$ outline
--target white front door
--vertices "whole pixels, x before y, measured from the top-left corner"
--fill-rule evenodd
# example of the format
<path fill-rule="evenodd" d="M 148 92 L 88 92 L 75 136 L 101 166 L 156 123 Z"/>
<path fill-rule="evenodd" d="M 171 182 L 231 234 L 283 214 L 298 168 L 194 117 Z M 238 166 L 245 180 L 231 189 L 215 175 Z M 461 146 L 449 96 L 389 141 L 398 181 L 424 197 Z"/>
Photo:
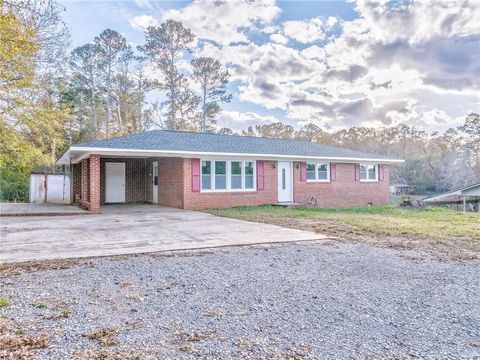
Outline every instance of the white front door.
<path fill-rule="evenodd" d="M 106 189 L 105 200 L 106 203 L 125 203 L 125 163 L 114 163 L 106 162 L 105 165 L 105 185 Z"/>
<path fill-rule="evenodd" d="M 278 200 L 280 203 L 285 202 L 292 202 L 292 162 L 278 162 Z"/>
<path fill-rule="evenodd" d="M 152 163 L 152 202 L 156 204 L 158 203 L 158 161 L 157 163 L 156 161 Z"/>

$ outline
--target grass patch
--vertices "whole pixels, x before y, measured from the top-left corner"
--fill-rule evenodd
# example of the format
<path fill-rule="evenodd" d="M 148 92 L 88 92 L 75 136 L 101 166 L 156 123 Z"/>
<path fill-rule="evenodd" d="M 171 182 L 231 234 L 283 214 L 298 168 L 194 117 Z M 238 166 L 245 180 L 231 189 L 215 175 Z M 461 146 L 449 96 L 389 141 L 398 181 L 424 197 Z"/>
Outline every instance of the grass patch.
<path fill-rule="evenodd" d="M 282 207 L 278 206 L 260 206 L 258 207 L 243 207 L 224 209 L 217 209 L 208 211 L 215 215 L 273 224 L 294 228 L 313 231 L 336 237 L 343 241 L 366 242 L 378 245 L 398 248 L 427 250 L 435 254 L 448 255 L 453 258 L 462 259 L 480 259 L 480 213 L 463 213 L 443 208 L 431 207 L 416 209 L 391 206 L 382 206 L 347 208 Z"/>
<path fill-rule="evenodd" d="M 0 307 L 4 307 L 9 305 L 9 301 L 5 299 L 0 299 Z"/>

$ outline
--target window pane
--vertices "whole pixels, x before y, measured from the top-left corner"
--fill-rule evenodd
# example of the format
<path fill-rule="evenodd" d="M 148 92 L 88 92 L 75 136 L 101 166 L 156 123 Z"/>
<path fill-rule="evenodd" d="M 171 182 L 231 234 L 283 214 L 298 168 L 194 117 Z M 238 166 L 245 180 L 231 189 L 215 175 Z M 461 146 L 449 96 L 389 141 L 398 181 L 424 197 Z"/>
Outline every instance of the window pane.
<path fill-rule="evenodd" d="M 326 163 L 322 164 L 318 164 L 318 179 L 321 180 L 327 180 L 328 178 L 328 164 L 324 164 Z"/>
<path fill-rule="evenodd" d="M 286 188 L 286 172 L 285 168 L 282 168 L 282 190 L 285 190 Z"/>
<path fill-rule="evenodd" d="M 242 162 L 232 161 L 231 164 L 231 188 L 234 189 L 241 189 L 242 187 L 242 175 L 241 177 L 242 169 Z"/>
<path fill-rule="evenodd" d="M 245 162 L 245 188 L 248 189 L 253 189 L 254 187 L 254 181 L 253 177 L 254 169 L 254 163 L 249 161 L 247 162 Z"/>
<path fill-rule="evenodd" d="M 307 180 L 315 180 L 315 164 L 309 163 L 307 163 L 307 169 L 306 167 L 307 173 Z"/>
<path fill-rule="evenodd" d="M 211 174 L 211 161 L 202 161 L 202 174 Z"/>
<path fill-rule="evenodd" d="M 202 175 L 202 189 L 210 190 L 211 188 L 211 175 Z"/>
<path fill-rule="evenodd" d="M 211 161 L 202 161 L 202 189 L 210 190 L 211 188 Z"/>
<path fill-rule="evenodd" d="M 253 175 L 253 162 L 245 162 L 245 174 L 248 175 Z"/>
<path fill-rule="evenodd" d="M 215 189 L 226 189 L 226 161 L 215 161 Z"/>
<path fill-rule="evenodd" d="M 368 168 L 368 179 L 371 180 L 376 180 L 376 166 L 374 165 L 369 165 Z"/>
<path fill-rule="evenodd" d="M 367 166 L 362 164 L 361 166 L 360 164 L 360 179 L 362 180 L 366 180 L 367 178 Z"/>

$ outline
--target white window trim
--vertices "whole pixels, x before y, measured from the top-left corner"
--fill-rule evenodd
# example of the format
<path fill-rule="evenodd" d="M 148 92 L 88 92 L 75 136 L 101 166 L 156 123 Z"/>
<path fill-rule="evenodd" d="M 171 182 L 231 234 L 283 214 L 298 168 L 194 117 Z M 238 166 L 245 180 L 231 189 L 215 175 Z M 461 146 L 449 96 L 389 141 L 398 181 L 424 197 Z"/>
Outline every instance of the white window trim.
<path fill-rule="evenodd" d="M 360 182 L 378 182 L 379 180 L 379 168 L 378 164 L 366 163 L 361 163 L 360 166 L 359 178 Z M 375 168 L 375 179 L 361 179 L 361 169 L 362 165 L 367 167 L 367 178 L 368 176 L 368 166 L 374 166 Z"/>
<path fill-rule="evenodd" d="M 207 158 L 203 159 L 200 159 L 200 182 L 201 188 L 200 192 L 205 193 L 224 193 L 247 192 L 253 192 L 257 191 L 256 174 L 256 160 L 234 159 L 218 159 Z M 215 189 L 215 161 L 221 162 L 226 161 L 226 189 Z M 241 171 L 242 179 L 241 177 L 242 188 L 236 189 L 231 189 L 231 162 L 241 162 Z M 211 189 L 203 189 L 203 185 L 201 168 L 203 161 L 211 161 Z M 245 188 L 245 162 L 253 162 L 253 188 L 249 189 Z"/>
<path fill-rule="evenodd" d="M 315 179 L 308 179 L 307 177 L 306 181 L 309 183 L 329 183 L 331 179 L 330 176 L 330 163 L 328 162 L 320 162 L 316 163 L 308 162 L 306 164 L 308 167 L 308 164 L 313 164 L 315 167 Z M 326 164 L 327 166 L 327 179 L 318 179 L 318 166 L 323 164 Z"/>

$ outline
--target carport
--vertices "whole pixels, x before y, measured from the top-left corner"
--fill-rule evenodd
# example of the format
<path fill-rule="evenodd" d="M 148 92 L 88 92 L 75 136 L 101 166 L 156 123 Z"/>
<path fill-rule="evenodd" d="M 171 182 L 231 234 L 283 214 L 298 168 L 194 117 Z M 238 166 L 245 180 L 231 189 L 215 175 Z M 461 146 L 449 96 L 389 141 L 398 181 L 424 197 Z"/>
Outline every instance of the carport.
<path fill-rule="evenodd" d="M 182 207 L 183 172 L 183 159 L 171 157 L 117 156 L 92 154 L 71 165 L 72 180 L 71 184 L 72 204 L 78 204 L 94 213 L 99 213 L 102 205 L 113 204 L 142 204 L 149 203 L 180 208 Z"/>

